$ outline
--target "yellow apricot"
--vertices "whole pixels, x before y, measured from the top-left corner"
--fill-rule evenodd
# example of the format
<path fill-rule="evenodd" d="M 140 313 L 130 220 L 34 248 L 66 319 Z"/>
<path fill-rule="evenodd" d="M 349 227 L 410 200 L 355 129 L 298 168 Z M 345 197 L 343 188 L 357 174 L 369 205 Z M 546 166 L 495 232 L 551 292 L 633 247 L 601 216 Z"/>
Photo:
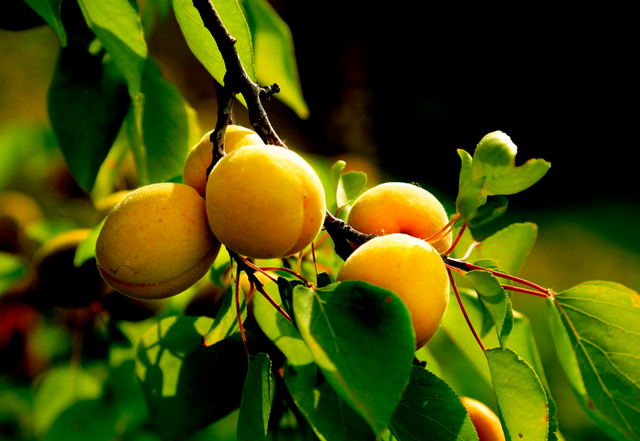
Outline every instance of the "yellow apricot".
<path fill-rule="evenodd" d="M 474 399 L 467 397 L 460 397 L 461 402 L 465 407 L 469 415 L 478 435 L 480 441 L 505 441 L 505 437 L 500 420 L 496 414 L 487 406 L 483 403 Z"/>
<path fill-rule="evenodd" d="M 254 145 L 242 147 L 226 155 L 216 164 L 208 179 L 206 197 L 207 213 L 210 227 L 215 237 L 229 249 L 247 257 L 256 258 L 276 258 L 290 256 L 307 247 L 316 237 L 322 227 L 326 209 L 325 195 L 321 181 L 311 166 L 300 156 L 291 150 L 282 147 L 266 145 Z"/>
<path fill-rule="evenodd" d="M 348 215 L 347 222 L 355 229 L 363 233 L 370 234 L 384 235 L 394 233 L 404 233 L 422 239 L 427 239 L 441 230 L 449 221 L 446 211 L 438 199 L 428 191 L 414 184 L 398 182 L 389 182 L 380 184 L 365 191 L 354 203 Z M 446 235 L 432 244 L 440 253 L 446 252 L 452 243 L 452 235 L 450 231 Z"/>
<path fill-rule="evenodd" d="M 439 327 L 447 307 L 449 298 L 449 279 L 443 260 L 437 251 L 425 241 L 409 235 L 400 233 L 393 233 L 388 235 L 375 237 L 359 247 L 347 258 L 337 275 L 337 281 L 358 280 L 370 283 L 394 292 L 404 301 L 410 312 L 416 336 L 417 349 L 423 347 L 433 336 Z"/>
<path fill-rule="evenodd" d="M 205 134 L 202 138 L 190 151 L 185 161 L 183 169 L 183 183 L 192 186 L 204 197 L 206 192 L 207 170 L 212 161 L 213 155 L 212 151 L 213 145 L 210 140 L 210 136 L 214 130 L 212 130 Z M 248 128 L 238 125 L 232 124 L 226 127 L 224 145 L 225 153 L 229 153 L 245 145 L 259 145 L 264 143 L 258 134 L 254 131 Z"/>
<path fill-rule="evenodd" d="M 105 286 L 93 259 L 87 260 L 79 266 L 76 266 L 74 260 L 77 249 L 81 242 L 87 238 L 91 230 L 87 228 L 77 228 L 56 235 L 44 242 L 35 253 L 33 257 L 34 267 L 37 275 L 34 285 L 33 302 L 40 307 L 60 306 L 65 307 L 76 307 L 87 306 L 100 297 L 103 293 Z"/>
<path fill-rule="evenodd" d="M 220 248 L 220 244 L 212 235 L 207 223 L 204 199 L 191 186 L 174 183 L 158 183 L 141 187 L 128 194 L 107 216 L 96 243 L 96 257 L 98 266 L 106 282 L 122 294 L 141 299 L 156 299 L 169 297 L 184 291 L 204 276 L 211 266 Z"/>

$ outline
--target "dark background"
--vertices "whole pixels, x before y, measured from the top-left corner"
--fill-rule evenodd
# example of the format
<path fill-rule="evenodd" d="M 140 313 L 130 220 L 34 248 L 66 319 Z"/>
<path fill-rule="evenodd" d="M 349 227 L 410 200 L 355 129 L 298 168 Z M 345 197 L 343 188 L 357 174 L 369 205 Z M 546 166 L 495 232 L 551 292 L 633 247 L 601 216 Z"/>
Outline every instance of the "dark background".
<path fill-rule="evenodd" d="M 300 125 L 324 152 L 357 151 L 379 159 L 386 170 L 406 180 L 421 181 L 455 197 L 459 164 L 456 149 L 471 151 L 484 134 L 501 129 L 519 146 L 518 162 L 537 156 L 552 162 L 551 172 L 525 196 L 551 206 L 592 203 L 611 198 L 638 201 L 634 155 L 638 144 L 635 134 L 638 118 L 636 103 L 638 70 L 633 54 L 637 52 L 637 34 L 629 24 L 630 11 L 529 7 L 482 9 L 433 7 L 431 2 L 410 2 L 408 7 L 376 7 L 367 2 L 324 2 L 321 8 L 314 2 L 275 0 L 271 2 L 292 29 L 304 93 L 311 109 L 311 118 Z"/>

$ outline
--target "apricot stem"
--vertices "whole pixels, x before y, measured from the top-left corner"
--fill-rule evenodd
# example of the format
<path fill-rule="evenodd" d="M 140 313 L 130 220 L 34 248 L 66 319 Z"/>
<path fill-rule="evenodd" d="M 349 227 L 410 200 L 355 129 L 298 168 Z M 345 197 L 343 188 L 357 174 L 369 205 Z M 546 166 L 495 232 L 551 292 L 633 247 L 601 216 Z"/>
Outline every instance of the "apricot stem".
<path fill-rule="evenodd" d="M 456 237 L 451 246 L 446 251 L 443 255 L 449 255 L 455 248 L 459 242 L 463 234 L 467 227 L 468 223 L 466 222 L 465 221 L 462 227 L 456 236 Z M 450 223 L 450 225 L 453 225 L 453 222 L 459 217 L 459 213 L 457 213 L 454 217 Z"/>
<path fill-rule="evenodd" d="M 484 353 L 486 350 L 481 340 L 475 330 L 467 313 L 458 290 L 454 280 L 453 275 L 451 271 L 451 268 L 447 267 L 447 272 L 458 303 L 459 304 L 464 317 L 475 339 Z"/>
<path fill-rule="evenodd" d="M 463 260 L 447 257 L 444 258 L 446 266 L 455 269 L 463 271 L 481 270 L 490 272 L 492 274 L 497 277 L 512 281 L 524 285 L 541 294 L 545 297 L 552 297 L 552 294 L 550 290 L 520 277 L 514 276 L 494 270 L 489 269 L 468 263 Z M 533 293 L 529 290 L 519 290 L 522 292 Z"/>

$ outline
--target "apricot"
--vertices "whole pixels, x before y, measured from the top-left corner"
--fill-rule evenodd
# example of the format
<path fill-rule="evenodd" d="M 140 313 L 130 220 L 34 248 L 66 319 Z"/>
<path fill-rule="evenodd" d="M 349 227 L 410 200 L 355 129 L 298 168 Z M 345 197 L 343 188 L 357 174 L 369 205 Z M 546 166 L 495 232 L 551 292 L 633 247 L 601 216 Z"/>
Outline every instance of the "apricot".
<path fill-rule="evenodd" d="M 141 187 L 128 194 L 107 216 L 99 234 L 96 245 L 96 260 L 101 273 L 107 283 L 120 293 L 139 299 L 157 299 L 169 297 L 182 292 L 193 285 L 207 273 L 220 249 L 220 244 L 212 235 L 207 223 L 204 199 L 190 186 L 177 183 L 157 183 Z"/>
<path fill-rule="evenodd" d="M 39 204 L 32 196 L 17 190 L 3 190 L 0 194 L 0 250 L 15 253 L 22 252 L 28 243 L 25 233 L 25 228 L 30 224 L 44 218 L 43 211 Z"/>
<path fill-rule="evenodd" d="M 79 245 L 91 233 L 89 228 L 79 228 L 59 234 L 45 242 L 34 254 L 33 261 L 36 277 L 34 284 L 34 290 L 31 294 L 33 303 L 40 307 L 50 307 L 54 306 L 69 307 L 79 307 L 89 305 L 103 294 L 105 286 L 98 270 L 94 259 L 86 260 L 81 266 L 76 266 L 74 262 L 76 252 Z"/>
<path fill-rule="evenodd" d="M 505 441 L 505 435 L 499 418 L 490 408 L 483 403 L 474 399 L 467 397 L 459 397 L 462 403 L 466 409 L 476 430 L 480 441 Z"/>
<path fill-rule="evenodd" d="M 211 230 L 216 238 L 232 251 L 251 258 L 278 258 L 293 255 L 310 245 L 322 227 L 326 209 L 325 195 L 321 181 L 313 169 L 301 156 L 287 148 L 267 145 L 249 145 L 236 150 L 226 155 L 216 164 L 208 179 L 206 195 L 207 216 Z"/>
<path fill-rule="evenodd" d="M 394 233 L 373 238 L 356 249 L 346 260 L 337 275 L 337 281 L 360 280 L 393 291 L 403 300 L 410 312 L 416 336 L 416 348 L 421 348 L 431 339 L 441 324 L 449 299 L 449 278 L 443 261 L 439 253 L 427 242 L 407 234 Z"/>
<path fill-rule="evenodd" d="M 353 205 L 348 215 L 347 223 L 360 232 L 367 234 L 385 235 L 395 233 L 404 233 L 422 239 L 427 239 L 437 233 L 449 223 L 448 216 L 441 202 L 430 192 L 414 184 L 398 182 L 387 182 L 375 186 L 364 192 Z M 431 244 L 441 253 L 445 253 L 452 244 L 452 235 L 450 231 L 446 235 Z"/>
<path fill-rule="evenodd" d="M 213 155 L 212 151 L 213 145 L 209 138 L 213 131 L 211 130 L 192 148 L 187 156 L 183 169 L 183 183 L 191 186 L 199 192 L 204 197 L 206 193 L 207 170 L 212 161 Z M 232 124 L 226 127 L 224 145 L 225 153 L 229 153 L 245 145 L 263 145 L 264 142 L 256 132 L 248 128 L 238 125 Z"/>

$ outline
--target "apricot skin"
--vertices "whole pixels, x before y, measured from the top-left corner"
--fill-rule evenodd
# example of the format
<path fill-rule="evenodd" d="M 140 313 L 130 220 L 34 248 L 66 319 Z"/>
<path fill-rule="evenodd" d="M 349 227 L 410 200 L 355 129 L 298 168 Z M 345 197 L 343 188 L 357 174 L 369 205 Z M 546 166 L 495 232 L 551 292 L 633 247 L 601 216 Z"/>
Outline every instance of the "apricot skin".
<path fill-rule="evenodd" d="M 216 238 L 229 249 L 241 255 L 253 258 L 278 258 L 293 255 L 310 245 L 321 229 L 326 211 L 325 195 L 321 182 L 316 173 L 304 159 L 291 150 L 281 147 L 266 145 L 253 145 L 243 147 L 226 155 L 216 164 L 208 179 L 206 197 L 207 214 L 211 230 Z"/>
<path fill-rule="evenodd" d="M 211 266 L 220 248 L 220 244 L 212 235 L 208 227 L 204 199 L 189 185 L 173 183 L 160 183 L 145 186 L 131 192 L 107 216 L 96 243 L 96 257 L 98 266 L 106 282 L 121 293 L 137 299 L 157 299 L 169 297 L 184 291 L 204 276 Z"/>
<path fill-rule="evenodd" d="M 427 239 L 442 229 L 449 221 L 446 211 L 438 199 L 426 190 L 413 184 L 398 182 L 386 182 L 371 188 L 363 193 L 353 205 L 348 215 L 347 222 L 355 229 L 363 233 L 382 235 L 396 233 L 404 233 L 422 239 Z M 452 235 L 450 231 L 446 236 L 432 244 L 440 253 L 445 253 L 452 244 Z"/>
<path fill-rule="evenodd" d="M 204 197 L 206 193 L 207 170 L 212 161 L 213 155 L 212 151 L 213 145 L 210 139 L 213 129 L 203 136 L 201 140 L 190 151 L 185 161 L 183 169 L 183 183 L 191 186 L 199 192 Z M 259 145 L 264 143 L 258 134 L 254 131 L 248 128 L 238 125 L 232 124 L 226 127 L 225 136 L 224 147 L 227 154 L 241 147 L 248 145 Z"/>
<path fill-rule="evenodd" d="M 480 441 L 505 441 L 505 437 L 500 420 L 496 414 L 487 406 L 483 403 L 474 399 L 467 397 L 460 397 L 461 402 L 465 406 L 478 435 Z"/>
<path fill-rule="evenodd" d="M 411 314 L 416 337 L 416 347 L 421 348 L 431 339 L 439 327 L 447 307 L 449 298 L 449 280 L 444 263 L 438 252 L 426 242 L 409 235 L 400 233 L 395 233 L 377 237 L 357 248 L 346 260 L 337 275 L 337 281 L 356 280 L 364 281 L 395 292 L 405 303 Z"/>

